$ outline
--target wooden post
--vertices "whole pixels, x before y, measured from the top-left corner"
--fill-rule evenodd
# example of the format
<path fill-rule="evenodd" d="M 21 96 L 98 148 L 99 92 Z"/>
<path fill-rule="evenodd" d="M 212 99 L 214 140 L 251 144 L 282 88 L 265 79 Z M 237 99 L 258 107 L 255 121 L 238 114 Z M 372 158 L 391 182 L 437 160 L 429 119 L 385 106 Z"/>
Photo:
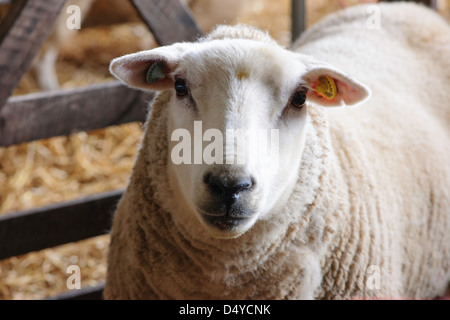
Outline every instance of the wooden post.
<path fill-rule="evenodd" d="M 18 84 L 22 76 L 28 69 L 32 60 L 52 29 L 51 28 L 66 0 L 14 0 L 7 16 L 0 26 L 0 113 L 6 101 Z"/>
<path fill-rule="evenodd" d="M 151 1 L 145 0 L 131 0 L 145 22 L 153 34 L 159 45 L 169 45 L 176 42 L 187 41 L 194 41 L 203 34 L 201 30 L 196 23 L 188 7 L 179 0 L 155 0 Z"/>

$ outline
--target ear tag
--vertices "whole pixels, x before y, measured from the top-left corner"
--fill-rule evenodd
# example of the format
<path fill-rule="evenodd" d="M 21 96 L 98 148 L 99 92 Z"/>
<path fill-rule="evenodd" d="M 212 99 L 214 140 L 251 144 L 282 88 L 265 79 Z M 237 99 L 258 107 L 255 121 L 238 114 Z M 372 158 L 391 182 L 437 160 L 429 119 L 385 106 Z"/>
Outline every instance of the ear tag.
<path fill-rule="evenodd" d="M 324 75 L 319 77 L 315 85 L 314 89 L 318 95 L 322 96 L 323 97 L 328 100 L 331 100 L 335 98 L 337 94 L 337 89 L 336 84 L 333 78 L 332 78 L 328 76 Z"/>
<path fill-rule="evenodd" d="M 147 83 L 152 84 L 156 82 L 161 79 L 164 79 L 166 76 L 164 72 L 165 66 L 164 62 L 159 61 L 154 63 L 150 66 L 150 67 L 147 72 L 146 79 Z"/>

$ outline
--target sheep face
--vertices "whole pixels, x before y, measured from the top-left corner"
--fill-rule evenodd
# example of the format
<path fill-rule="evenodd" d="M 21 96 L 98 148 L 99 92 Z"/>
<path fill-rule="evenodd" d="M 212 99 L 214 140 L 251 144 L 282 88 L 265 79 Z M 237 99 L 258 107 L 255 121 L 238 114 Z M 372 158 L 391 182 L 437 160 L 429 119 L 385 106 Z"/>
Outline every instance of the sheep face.
<path fill-rule="evenodd" d="M 169 108 L 170 119 L 169 124 L 172 175 L 174 184 L 202 225 L 216 237 L 235 237 L 246 231 L 258 220 L 266 217 L 289 191 L 295 180 L 295 171 L 298 166 L 304 142 L 304 132 L 307 119 L 306 88 L 300 84 L 298 74 L 289 71 L 291 67 L 296 65 L 298 70 L 304 69 L 304 65 L 289 52 L 277 47 L 271 47 L 259 42 L 244 40 L 236 40 L 232 42 L 218 41 L 203 44 L 201 48 L 185 53 L 174 74 L 175 92 Z M 186 136 L 192 139 L 182 151 L 191 150 L 191 157 L 185 158 L 183 162 L 175 158 L 180 154 L 179 149 L 185 142 Z M 293 95 L 298 91 L 296 106 L 290 105 Z M 291 58 L 291 64 L 277 63 Z"/>
<path fill-rule="evenodd" d="M 291 52 L 271 43 L 246 39 L 226 39 L 177 44 L 118 58 L 112 62 L 111 69 L 113 74 L 130 86 L 142 89 L 158 90 L 171 89 L 173 94 L 168 106 L 169 176 L 176 199 L 182 199 L 184 211 L 174 214 L 174 220 L 185 225 L 190 225 L 195 216 L 209 234 L 218 238 L 234 238 L 249 230 L 258 220 L 269 219 L 288 198 L 297 179 L 297 171 L 300 164 L 308 125 L 308 100 L 326 106 L 331 106 L 356 103 L 368 95 L 367 89 L 331 67 L 300 54 Z"/>

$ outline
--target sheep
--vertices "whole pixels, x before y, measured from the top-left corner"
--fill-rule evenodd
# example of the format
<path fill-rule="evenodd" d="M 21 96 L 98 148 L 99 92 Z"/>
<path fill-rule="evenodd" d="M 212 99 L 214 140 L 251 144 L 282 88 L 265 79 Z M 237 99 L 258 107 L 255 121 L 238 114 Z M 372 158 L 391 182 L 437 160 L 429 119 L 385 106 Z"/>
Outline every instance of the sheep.
<path fill-rule="evenodd" d="M 290 49 L 282 48 L 266 33 L 248 26 L 219 26 L 209 35 L 192 43 L 178 43 L 113 59 L 110 69 L 116 77 L 132 88 L 161 91 L 151 106 L 139 152 L 129 184 L 115 212 L 111 233 L 104 298 L 109 299 L 328 299 L 431 298 L 443 295 L 450 280 L 450 116 L 448 85 L 450 78 L 450 28 L 446 22 L 430 10 L 415 4 L 391 3 L 375 5 L 382 19 L 379 30 L 366 23 L 373 11 L 366 5 L 350 8 L 329 17 L 307 31 Z M 274 165 L 261 169 L 259 162 L 199 164 L 174 164 L 172 151 L 182 141 L 172 134 L 180 128 L 194 137 L 195 121 L 201 121 L 203 133 L 240 129 L 275 129 L 279 132 L 278 158 L 263 153 L 255 155 Z M 233 139 L 224 139 L 223 156 L 240 156 Z"/>

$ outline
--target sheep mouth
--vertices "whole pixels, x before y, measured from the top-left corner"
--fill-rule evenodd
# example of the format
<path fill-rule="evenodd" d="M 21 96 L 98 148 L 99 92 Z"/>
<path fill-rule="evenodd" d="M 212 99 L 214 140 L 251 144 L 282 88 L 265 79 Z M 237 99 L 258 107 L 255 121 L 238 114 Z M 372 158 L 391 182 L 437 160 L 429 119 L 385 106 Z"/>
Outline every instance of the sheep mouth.
<path fill-rule="evenodd" d="M 228 216 L 216 216 L 202 215 L 204 219 L 208 224 L 213 226 L 220 230 L 229 230 L 227 231 L 233 230 L 247 223 L 250 219 L 248 218 L 236 218 Z"/>
<path fill-rule="evenodd" d="M 200 214 L 202 218 L 207 224 L 216 228 L 220 230 L 226 231 L 230 231 L 240 227 L 246 224 L 251 220 L 250 216 L 233 215 L 228 211 L 226 214 L 212 213 L 207 212 L 200 209 L 196 209 Z"/>

